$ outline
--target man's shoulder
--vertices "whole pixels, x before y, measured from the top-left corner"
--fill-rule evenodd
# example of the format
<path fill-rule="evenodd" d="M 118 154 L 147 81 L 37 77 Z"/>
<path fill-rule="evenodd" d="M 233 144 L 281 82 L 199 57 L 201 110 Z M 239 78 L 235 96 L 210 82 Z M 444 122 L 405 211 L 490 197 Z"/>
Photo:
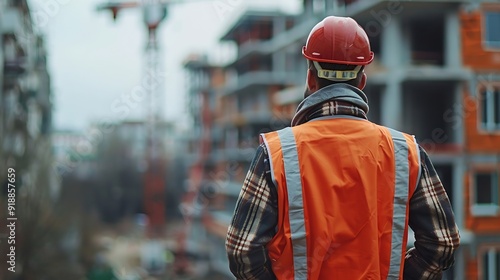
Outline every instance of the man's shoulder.
<path fill-rule="evenodd" d="M 265 148 L 269 148 L 267 144 L 271 141 L 275 141 L 280 139 L 280 135 L 284 134 L 283 133 L 292 129 L 291 127 L 286 127 L 281 129 L 273 131 L 262 133 L 260 135 L 259 134 L 261 146 L 263 143 Z"/>
<path fill-rule="evenodd" d="M 382 125 L 374 123 L 373 124 L 375 125 L 382 128 L 389 130 L 391 132 L 401 133 L 401 134 L 412 137 L 416 140 L 417 139 L 416 135 L 413 134 L 405 131 Z"/>

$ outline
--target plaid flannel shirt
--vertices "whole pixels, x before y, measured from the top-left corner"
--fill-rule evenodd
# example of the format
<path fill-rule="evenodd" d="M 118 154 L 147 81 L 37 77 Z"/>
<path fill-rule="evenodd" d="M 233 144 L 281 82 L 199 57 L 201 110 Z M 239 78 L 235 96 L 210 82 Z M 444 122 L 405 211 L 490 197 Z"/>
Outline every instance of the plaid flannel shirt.
<path fill-rule="evenodd" d="M 232 222 L 228 230 L 226 242 L 226 249 L 231 271 L 237 279 L 275 279 L 266 247 L 276 233 L 277 219 L 277 191 L 270 176 L 268 155 L 265 146 L 260 145 L 247 174 L 237 202 Z M 448 197 L 440 180 L 426 152 L 420 147 L 421 165 L 422 171 L 419 183 L 410 201 L 409 220 L 409 225 L 415 234 L 415 247 L 408 250 L 405 257 L 404 274 L 404 279 L 441 279 L 443 271 L 451 267 L 454 262 L 454 253 L 459 245 L 459 233 Z M 358 107 L 331 101 L 325 103 L 316 110 L 308 115 L 307 120 L 323 116 L 342 114 L 366 118 L 365 112 Z"/>

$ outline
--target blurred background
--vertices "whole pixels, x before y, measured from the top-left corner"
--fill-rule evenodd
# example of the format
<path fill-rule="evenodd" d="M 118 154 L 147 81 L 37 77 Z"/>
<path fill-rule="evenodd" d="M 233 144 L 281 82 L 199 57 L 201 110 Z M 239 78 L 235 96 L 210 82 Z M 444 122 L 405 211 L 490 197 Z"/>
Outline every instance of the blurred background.
<path fill-rule="evenodd" d="M 430 155 L 450 197 L 461 232 L 462 244 L 453 267 L 444 278 L 500 280 L 500 1 L 421 0 L 288 0 L 272 1 L 216 0 L 169 1 L 157 0 L 117 1 L 95 0 L 0 0 L 0 211 L 0 279 L 30 280 L 59 279 L 232 279 L 225 254 L 224 239 L 240 189 L 258 143 L 258 134 L 288 126 L 304 91 L 306 63 L 300 53 L 311 27 L 328 15 L 350 16 L 357 20 L 369 35 L 376 60 L 367 68 L 368 78 L 369 117 L 372 121 L 414 134 Z M 14 220 L 16 229 L 7 227 Z"/>

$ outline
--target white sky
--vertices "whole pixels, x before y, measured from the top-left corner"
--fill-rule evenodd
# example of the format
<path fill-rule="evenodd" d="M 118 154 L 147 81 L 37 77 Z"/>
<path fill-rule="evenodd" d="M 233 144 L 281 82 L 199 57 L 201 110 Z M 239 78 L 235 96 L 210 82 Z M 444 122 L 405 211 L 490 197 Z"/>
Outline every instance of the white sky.
<path fill-rule="evenodd" d="M 145 62 L 144 51 L 146 34 L 141 11 L 133 9 L 122 12 L 114 23 L 110 12 L 96 12 L 95 7 L 106 0 L 30 0 L 32 14 L 36 25 L 45 35 L 52 86 L 54 107 L 54 129 L 85 129 L 91 122 L 106 119 L 124 119 L 123 115 L 112 109 L 113 105 L 124 94 L 129 95 L 133 88 L 141 84 Z M 160 28 L 159 40 L 162 52 L 160 64 L 167 75 L 165 83 L 162 87 L 164 94 L 163 116 L 171 120 L 181 120 L 187 108 L 183 98 L 186 92 L 185 75 L 181 63 L 189 53 L 209 52 L 217 46 L 219 38 L 229 25 L 246 7 L 250 0 L 209 0 L 170 6 L 167 19 Z M 298 10 L 300 5 L 300 0 L 274 0 L 272 6 L 278 6 L 285 10 Z M 144 107 L 141 102 L 136 108 L 130 110 L 126 118 L 140 118 Z M 252 7 L 257 2 L 270 2 L 272 1 L 252 1 Z M 270 6 L 270 4 L 262 4 L 258 6 Z"/>

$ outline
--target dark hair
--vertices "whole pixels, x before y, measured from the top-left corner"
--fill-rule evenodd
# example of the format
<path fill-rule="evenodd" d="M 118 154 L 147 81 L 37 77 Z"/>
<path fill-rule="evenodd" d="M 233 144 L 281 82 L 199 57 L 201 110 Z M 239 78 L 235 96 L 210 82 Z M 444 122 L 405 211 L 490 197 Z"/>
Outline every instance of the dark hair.
<path fill-rule="evenodd" d="M 318 77 L 318 73 L 316 68 L 311 60 L 307 60 L 309 70 L 311 70 L 314 76 L 318 83 L 319 89 L 333 84 L 342 83 L 348 84 L 357 87 L 361 82 L 362 74 L 364 69 L 364 65 L 360 70 L 356 78 L 352 80 L 341 82 L 332 81 Z M 340 70 L 338 71 L 354 70 L 357 65 L 335 64 L 329 63 L 319 62 L 321 68 L 331 70 Z"/>

